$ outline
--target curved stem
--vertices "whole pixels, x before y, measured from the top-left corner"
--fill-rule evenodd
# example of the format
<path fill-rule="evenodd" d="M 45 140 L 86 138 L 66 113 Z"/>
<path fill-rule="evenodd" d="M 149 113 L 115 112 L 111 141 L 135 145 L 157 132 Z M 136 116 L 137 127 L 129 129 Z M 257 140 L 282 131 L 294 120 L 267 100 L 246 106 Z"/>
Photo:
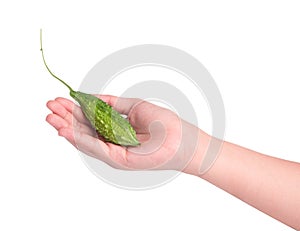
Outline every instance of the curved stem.
<path fill-rule="evenodd" d="M 41 48 L 40 49 L 42 53 L 42 56 L 44 64 L 50 74 L 55 78 L 64 84 L 70 91 L 71 92 L 75 92 L 69 85 L 54 74 L 53 73 L 48 66 L 45 60 L 43 49 L 42 44 L 42 29 L 40 29 L 40 44 Z"/>

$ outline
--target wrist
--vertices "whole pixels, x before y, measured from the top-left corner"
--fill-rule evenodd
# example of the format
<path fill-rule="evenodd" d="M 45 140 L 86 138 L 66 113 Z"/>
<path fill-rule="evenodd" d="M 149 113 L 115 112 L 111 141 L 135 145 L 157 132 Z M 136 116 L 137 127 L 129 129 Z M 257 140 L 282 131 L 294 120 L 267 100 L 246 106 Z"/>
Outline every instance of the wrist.
<path fill-rule="evenodd" d="M 182 170 L 182 172 L 193 175 L 198 176 L 200 176 L 200 171 L 202 163 L 212 139 L 212 137 L 211 136 L 200 129 L 195 127 L 196 130 L 197 128 L 197 136 L 196 145 L 186 145 L 187 149 L 183 152 L 185 152 L 185 156 L 190 156 L 190 160 L 186 167 Z M 192 147 L 194 148 L 189 148 Z"/>

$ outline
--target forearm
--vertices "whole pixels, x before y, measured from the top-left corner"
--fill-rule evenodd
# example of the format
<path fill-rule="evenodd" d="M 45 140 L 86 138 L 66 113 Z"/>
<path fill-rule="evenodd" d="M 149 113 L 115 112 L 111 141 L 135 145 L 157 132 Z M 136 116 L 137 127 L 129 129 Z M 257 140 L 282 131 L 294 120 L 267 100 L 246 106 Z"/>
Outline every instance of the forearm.
<path fill-rule="evenodd" d="M 296 229 L 300 229 L 300 164 L 264 155 L 228 142 L 224 142 L 221 148 L 217 159 L 210 169 L 201 176 L 199 172 L 201 162 L 205 154 L 205 149 L 199 145 L 198 150 L 190 166 L 185 172 L 198 176 L 217 186 L 254 207 L 282 222 Z M 202 143 L 208 143 L 211 137 L 202 135 Z"/>

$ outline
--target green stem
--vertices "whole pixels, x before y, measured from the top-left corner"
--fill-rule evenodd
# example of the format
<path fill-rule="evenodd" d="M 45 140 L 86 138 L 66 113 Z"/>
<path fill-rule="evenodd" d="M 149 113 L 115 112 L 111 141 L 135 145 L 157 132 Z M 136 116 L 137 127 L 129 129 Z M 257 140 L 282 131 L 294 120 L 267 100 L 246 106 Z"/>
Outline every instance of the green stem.
<path fill-rule="evenodd" d="M 41 48 L 40 49 L 42 53 L 42 56 L 44 64 L 50 74 L 55 78 L 64 84 L 70 91 L 70 93 L 75 93 L 75 91 L 65 82 L 55 75 L 53 73 L 49 68 L 45 60 L 43 49 L 42 44 L 42 29 L 40 29 L 40 44 Z"/>

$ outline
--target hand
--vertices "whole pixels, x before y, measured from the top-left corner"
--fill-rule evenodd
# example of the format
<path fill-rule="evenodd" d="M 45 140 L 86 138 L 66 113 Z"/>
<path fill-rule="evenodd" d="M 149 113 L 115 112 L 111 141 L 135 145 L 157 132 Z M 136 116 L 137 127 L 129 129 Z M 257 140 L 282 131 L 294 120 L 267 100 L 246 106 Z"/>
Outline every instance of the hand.
<path fill-rule="evenodd" d="M 268 156 L 225 141 L 220 149 L 218 157 L 205 174 L 200 174 L 200 165 L 210 143 L 214 138 L 208 135 L 196 127 L 184 121 L 171 111 L 138 99 L 119 98 L 111 96 L 101 96 L 101 98 L 121 113 L 127 115 L 130 122 L 136 131 L 138 140 L 142 143 L 137 147 L 124 147 L 101 140 L 90 126 L 79 107 L 69 100 L 62 98 L 58 98 L 47 103 L 48 108 L 54 113 L 48 115 L 46 120 L 57 129 L 59 134 L 65 138 L 81 151 L 104 162 L 116 168 L 125 169 L 167 169 L 183 171 L 190 174 L 197 175 L 254 207 L 297 230 L 300 228 L 299 218 L 300 210 L 300 189 L 299 184 L 300 164 Z"/>
<path fill-rule="evenodd" d="M 106 142 L 98 136 L 92 128 L 79 107 L 69 100 L 64 98 L 58 98 L 47 103 L 47 107 L 53 112 L 47 116 L 46 121 L 53 126 L 57 130 L 59 135 L 65 137 L 68 141 L 82 152 L 93 157 L 103 161 L 113 167 L 121 169 L 164 169 L 183 170 L 192 158 L 196 147 L 197 140 L 199 129 L 180 119 L 174 112 L 139 99 L 119 98 L 112 96 L 100 96 L 100 98 L 109 104 L 117 111 L 128 116 L 129 121 L 137 132 L 137 137 L 141 144 L 136 147 L 124 147 Z"/>

